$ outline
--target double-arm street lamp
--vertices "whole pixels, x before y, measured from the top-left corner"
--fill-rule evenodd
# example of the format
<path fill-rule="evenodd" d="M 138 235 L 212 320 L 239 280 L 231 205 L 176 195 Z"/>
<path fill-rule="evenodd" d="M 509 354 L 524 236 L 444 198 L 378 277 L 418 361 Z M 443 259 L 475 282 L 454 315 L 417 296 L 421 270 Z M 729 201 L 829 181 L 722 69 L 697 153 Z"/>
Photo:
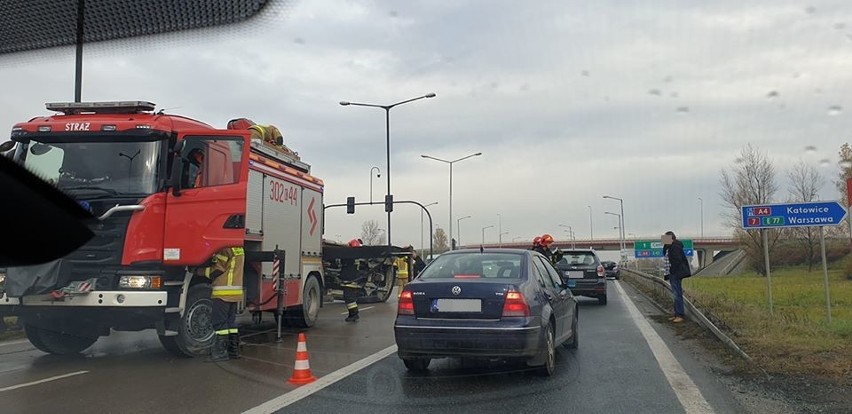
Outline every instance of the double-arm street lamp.
<path fill-rule="evenodd" d="M 421 157 L 445 163 L 449 165 L 449 241 L 452 246 L 453 234 L 453 228 L 452 224 L 453 218 L 453 206 L 452 204 L 453 200 L 452 196 L 453 192 L 453 164 L 470 158 L 483 155 L 480 152 L 472 154 L 451 161 L 442 159 L 427 155 L 421 155 Z"/>
<path fill-rule="evenodd" d="M 625 240 L 625 234 L 626 228 L 625 230 L 624 216 L 623 203 L 623 199 L 607 195 L 604 195 L 603 198 L 606 199 L 610 199 L 619 201 L 620 205 L 619 226 L 620 228 L 621 250 L 622 257 L 625 253 L 626 248 L 624 240 Z"/>
<path fill-rule="evenodd" d="M 358 106 L 380 108 L 386 111 L 386 161 L 387 189 L 386 200 L 391 196 L 391 169 L 390 146 L 390 110 L 395 107 L 403 104 L 426 98 L 433 98 L 437 95 L 434 93 L 428 93 L 428 94 L 387 105 L 342 101 L 338 103 L 342 106 Z M 387 236 L 388 246 L 392 246 L 391 237 L 391 211 L 388 211 Z"/>

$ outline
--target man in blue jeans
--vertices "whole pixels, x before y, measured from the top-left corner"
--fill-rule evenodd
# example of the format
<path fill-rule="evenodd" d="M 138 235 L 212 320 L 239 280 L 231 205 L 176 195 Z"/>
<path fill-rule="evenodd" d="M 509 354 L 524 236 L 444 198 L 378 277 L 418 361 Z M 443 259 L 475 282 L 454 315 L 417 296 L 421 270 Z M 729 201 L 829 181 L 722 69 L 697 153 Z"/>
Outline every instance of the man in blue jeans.
<path fill-rule="evenodd" d="M 672 231 L 667 231 L 663 237 L 663 247 L 665 259 L 667 259 L 669 270 L 667 274 L 672 289 L 674 305 L 674 316 L 669 319 L 674 323 L 680 323 L 684 321 L 684 304 L 682 284 L 682 279 L 691 276 L 691 271 L 688 261 L 683 250 L 683 244 L 678 240 Z"/>

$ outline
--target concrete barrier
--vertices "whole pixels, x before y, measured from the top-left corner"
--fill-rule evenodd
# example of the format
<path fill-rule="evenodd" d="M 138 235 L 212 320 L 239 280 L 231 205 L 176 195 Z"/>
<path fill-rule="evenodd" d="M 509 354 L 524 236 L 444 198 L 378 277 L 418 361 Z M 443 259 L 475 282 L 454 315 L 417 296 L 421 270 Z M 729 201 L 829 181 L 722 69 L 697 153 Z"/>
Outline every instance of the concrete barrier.
<path fill-rule="evenodd" d="M 693 304 L 685 295 L 684 297 L 684 307 L 688 318 L 706 329 L 712 333 L 730 350 L 735 354 L 749 361 L 751 360 L 750 356 L 743 351 L 737 344 L 714 324 L 697 308 Z M 672 293 L 669 283 L 659 277 L 628 269 L 622 269 L 621 278 L 627 277 L 631 281 L 657 292 L 657 293 L 671 297 Z"/>

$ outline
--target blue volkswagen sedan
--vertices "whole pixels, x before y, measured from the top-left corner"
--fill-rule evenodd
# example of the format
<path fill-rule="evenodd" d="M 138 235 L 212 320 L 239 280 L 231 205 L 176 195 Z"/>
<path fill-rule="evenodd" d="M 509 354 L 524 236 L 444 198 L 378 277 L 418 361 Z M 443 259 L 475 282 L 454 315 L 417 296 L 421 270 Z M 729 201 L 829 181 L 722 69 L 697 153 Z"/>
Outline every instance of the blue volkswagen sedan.
<path fill-rule="evenodd" d="M 472 358 L 522 358 L 531 366 L 536 366 L 541 374 L 549 376 L 554 373 L 557 347 L 576 348 L 578 344 L 578 304 L 558 271 L 541 254 L 527 250 L 498 249 L 452 251 L 439 256 L 422 271 L 418 278 L 407 285 L 400 296 L 394 330 L 399 356 L 409 370 L 418 371 L 427 370 L 432 359 L 449 357 Z"/>

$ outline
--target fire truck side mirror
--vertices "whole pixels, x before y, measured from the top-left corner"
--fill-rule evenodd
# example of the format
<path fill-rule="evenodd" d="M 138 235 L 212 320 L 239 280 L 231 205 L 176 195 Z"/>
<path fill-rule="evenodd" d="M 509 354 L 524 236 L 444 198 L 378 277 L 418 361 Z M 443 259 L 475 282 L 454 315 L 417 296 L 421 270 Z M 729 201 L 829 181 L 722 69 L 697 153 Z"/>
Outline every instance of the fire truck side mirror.
<path fill-rule="evenodd" d="M 183 170 L 183 159 L 181 154 L 185 144 L 185 141 L 179 141 L 174 147 L 171 173 L 170 174 L 168 186 L 172 189 L 174 197 L 182 195 L 180 194 Z"/>

